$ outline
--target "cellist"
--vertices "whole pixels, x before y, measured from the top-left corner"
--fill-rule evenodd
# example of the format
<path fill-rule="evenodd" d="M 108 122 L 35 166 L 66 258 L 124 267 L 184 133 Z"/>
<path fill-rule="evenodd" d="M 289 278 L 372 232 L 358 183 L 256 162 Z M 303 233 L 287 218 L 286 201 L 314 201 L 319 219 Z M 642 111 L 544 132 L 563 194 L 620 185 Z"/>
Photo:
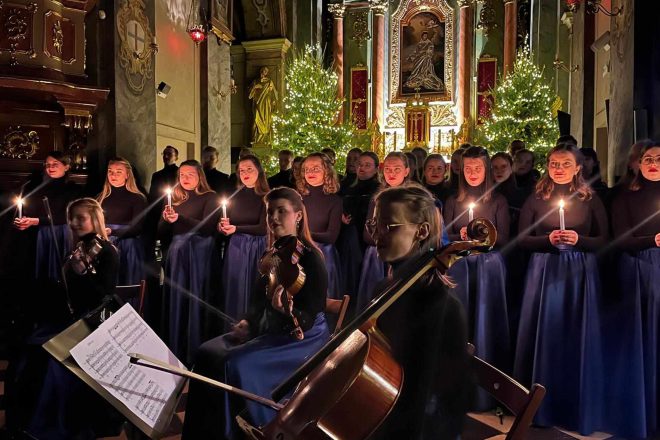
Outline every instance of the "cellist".
<path fill-rule="evenodd" d="M 415 284 L 377 319 L 377 326 L 390 342 L 392 354 L 403 368 L 404 374 L 403 389 L 392 411 L 371 438 L 386 439 L 455 439 L 461 434 L 464 415 L 472 397 L 467 352 L 467 328 L 465 314 L 459 301 L 448 293 L 447 285 L 452 282 L 437 272 L 430 272 Z M 395 271 L 405 263 L 432 249 L 437 249 L 441 241 L 442 221 L 430 192 L 417 185 L 386 188 L 375 196 L 374 216 L 367 221 L 366 228 L 374 239 L 379 257 Z"/>
<path fill-rule="evenodd" d="M 306 213 L 301 196 L 293 189 L 281 187 L 270 191 L 264 198 L 266 204 L 269 247 L 281 237 L 294 236 L 304 245 L 298 263 L 304 273 L 304 283 L 293 299 L 293 312 L 304 334 L 304 339 L 300 340 L 293 335 L 294 326 L 285 305 L 284 289 L 276 289 L 271 301 L 266 297 L 267 277 L 262 277 L 253 289 L 247 315 L 236 324 L 231 332 L 201 344 L 192 369 L 198 373 L 243 389 L 262 396 L 268 396 L 272 390 L 311 355 L 319 350 L 329 340 L 329 333 L 324 314 L 328 277 L 322 254 L 311 239 Z M 190 384 L 182 439 L 225 439 L 242 438 L 234 418 L 247 404 L 243 399 L 195 381 Z M 255 425 L 263 425 L 275 415 L 274 410 L 252 402 L 247 402 L 248 417 Z"/>

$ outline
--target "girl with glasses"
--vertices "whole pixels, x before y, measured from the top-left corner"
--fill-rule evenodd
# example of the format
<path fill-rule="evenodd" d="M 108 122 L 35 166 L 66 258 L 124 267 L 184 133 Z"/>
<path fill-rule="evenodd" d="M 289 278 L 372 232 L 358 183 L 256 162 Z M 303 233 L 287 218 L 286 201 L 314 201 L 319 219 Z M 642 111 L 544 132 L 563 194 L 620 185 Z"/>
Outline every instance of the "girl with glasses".
<path fill-rule="evenodd" d="M 224 312 L 237 319 L 248 311 L 249 297 L 258 275 L 257 265 L 266 247 L 266 209 L 262 198 L 269 190 L 267 180 L 260 161 L 256 156 L 250 154 L 242 157 L 236 165 L 236 173 L 240 179 L 236 187 L 241 189 L 226 203 L 227 218 L 220 218 L 217 227 L 219 232 L 229 238 L 224 255 L 222 274 L 222 282 L 224 298 Z"/>
<path fill-rule="evenodd" d="M 497 231 L 497 240 L 494 251 L 463 258 L 451 267 L 448 274 L 456 283 L 453 293 L 462 303 L 467 313 L 469 329 L 469 339 L 476 347 L 476 355 L 506 372 L 511 371 L 511 352 L 506 290 L 506 266 L 502 255 L 498 250 L 508 243 L 509 231 L 509 210 L 507 200 L 493 189 L 490 160 L 487 151 L 483 147 L 471 146 L 463 151 L 459 179 L 458 194 L 450 196 L 447 200 L 444 211 L 444 219 L 450 240 L 454 241 L 471 239 L 467 234 L 467 226 L 470 221 L 477 218 L 484 218 L 492 222 Z M 483 393 L 479 395 L 478 409 L 486 409 L 494 403 Z"/>
<path fill-rule="evenodd" d="M 534 422 L 543 426 L 560 426 L 586 435 L 602 427 L 605 401 L 603 391 L 605 377 L 602 357 L 604 345 L 601 332 L 602 322 L 602 298 L 598 267 L 595 252 L 607 243 L 608 227 L 607 217 L 602 203 L 582 177 L 582 156 L 574 145 L 561 144 L 551 149 L 547 159 L 547 171 L 537 184 L 535 193 L 529 196 L 521 211 L 519 237 L 520 246 L 532 252 L 527 272 L 517 343 L 514 372 L 516 378 L 526 385 L 536 382 L 544 385 L 548 391 Z"/>
<path fill-rule="evenodd" d="M 296 183 L 297 190 L 302 195 L 309 222 L 309 226 L 312 238 L 317 246 L 323 253 L 328 274 L 328 294 L 330 298 L 340 299 L 345 292 L 338 253 L 335 244 L 340 232 L 342 220 L 342 200 L 337 194 L 339 187 L 339 180 L 329 157 L 323 153 L 312 153 L 306 157 L 302 164 L 301 177 Z"/>

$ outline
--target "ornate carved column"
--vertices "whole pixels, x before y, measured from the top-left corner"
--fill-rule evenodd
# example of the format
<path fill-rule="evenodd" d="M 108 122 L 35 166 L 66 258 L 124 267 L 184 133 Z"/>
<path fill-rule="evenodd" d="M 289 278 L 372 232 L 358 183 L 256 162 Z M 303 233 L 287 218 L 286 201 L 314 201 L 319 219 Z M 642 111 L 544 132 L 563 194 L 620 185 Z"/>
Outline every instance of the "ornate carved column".
<path fill-rule="evenodd" d="M 372 0 L 370 6 L 373 12 L 373 37 L 372 42 L 373 46 L 372 55 L 372 123 L 378 123 L 379 127 L 383 126 L 382 120 L 383 115 L 384 59 L 385 17 L 388 7 L 388 0 Z"/>
<path fill-rule="evenodd" d="M 337 94 L 339 98 L 344 99 L 344 83 L 343 60 L 343 52 L 344 48 L 343 35 L 343 21 L 345 14 L 345 6 L 342 2 L 341 4 L 329 4 L 328 9 L 333 17 L 333 51 L 334 67 L 338 77 L 338 89 Z M 344 105 L 342 105 L 338 118 L 338 122 L 342 123 L 344 119 Z"/>
<path fill-rule="evenodd" d="M 459 26 L 459 48 L 458 71 L 458 92 L 459 124 L 469 123 L 471 116 L 471 92 L 472 70 L 473 37 L 474 29 L 474 13 L 473 0 L 459 0 L 460 11 Z"/>
<path fill-rule="evenodd" d="M 504 38 L 504 59 L 503 66 L 505 74 L 511 71 L 515 62 L 516 54 L 517 28 L 517 0 L 503 0 L 505 9 Z"/>

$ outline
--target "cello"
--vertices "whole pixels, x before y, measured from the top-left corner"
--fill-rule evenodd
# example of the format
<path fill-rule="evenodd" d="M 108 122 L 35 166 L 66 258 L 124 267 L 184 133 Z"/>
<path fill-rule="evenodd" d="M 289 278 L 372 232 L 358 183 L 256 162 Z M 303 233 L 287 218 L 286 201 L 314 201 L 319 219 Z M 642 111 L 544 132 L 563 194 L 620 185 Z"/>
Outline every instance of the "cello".
<path fill-rule="evenodd" d="M 393 357 L 387 339 L 379 330 L 376 322 L 379 317 L 429 271 L 436 270 L 443 275 L 456 260 L 474 253 L 490 251 L 497 238 L 495 227 L 486 219 L 476 219 L 468 225 L 468 235 L 475 238 L 468 241 L 454 242 L 442 248 L 427 252 L 413 259 L 397 270 L 393 279 L 389 281 L 366 309 L 328 342 L 320 351 L 310 358 L 271 393 L 274 400 L 261 403 L 279 410 L 275 418 L 263 427 L 255 427 L 237 416 L 239 426 L 251 438 L 257 440 L 320 440 L 324 439 L 361 440 L 369 438 L 387 417 L 394 407 L 403 387 L 403 369 Z M 283 399 L 292 392 L 288 401 Z"/>

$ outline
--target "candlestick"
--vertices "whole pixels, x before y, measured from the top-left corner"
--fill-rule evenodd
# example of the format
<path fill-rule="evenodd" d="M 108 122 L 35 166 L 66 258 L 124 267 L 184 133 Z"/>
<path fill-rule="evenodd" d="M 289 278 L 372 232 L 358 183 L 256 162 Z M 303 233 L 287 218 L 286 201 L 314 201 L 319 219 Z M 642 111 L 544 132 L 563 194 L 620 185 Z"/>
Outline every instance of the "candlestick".
<path fill-rule="evenodd" d="M 23 199 L 20 197 L 18 197 L 16 201 L 16 203 L 18 211 L 18 217 L 19 219 L 23 217 L 22 207 L 23 205 Z"/>
<path fill-rule="evenodd" d="M 561 231 L 565 230 L 564 202 L 563 199 L 560 199 L 559 206 L 559 213 L 560 229 Z"/>
<path fill-rule="evenodd" d="M 474 209 L 475 205 L 474 203 L 470 203 L 468 213 L 468 218 L 469 222 L 473 221 L 474 217 Z"/>
<path fill-rule="evenodd" d="M 169 187 L 167 187 L 165 191 L 167 195 L 167 205 L 170 209 L 172 206 L 172 189 Z"/>
<path fill-rule="evenodd" d="M 225 199 L 223 199 L 221 203 L 222 205 L 222 218 L 227 218 L 227 214 L 226 210 L 227 204 L 227 200 Z"/>

